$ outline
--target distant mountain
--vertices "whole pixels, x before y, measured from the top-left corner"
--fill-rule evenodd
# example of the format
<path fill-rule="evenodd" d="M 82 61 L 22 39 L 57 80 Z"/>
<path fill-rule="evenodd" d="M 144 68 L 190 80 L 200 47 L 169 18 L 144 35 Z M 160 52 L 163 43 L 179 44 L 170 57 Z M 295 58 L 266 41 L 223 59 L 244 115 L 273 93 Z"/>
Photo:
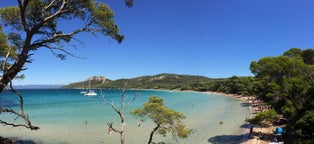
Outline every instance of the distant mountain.
<path fill-rule="evenodd" d="M 194 86 L 202 83 L 206 83 L 212 80 L 211 78 L 206 77 L 202 76 L 186 75 L 171 74 L 163 73 L 164 74 L 160 74 L 151 76 L 143 76 L 134 78 L 126 79 L 110 80 L 103 77 L 99 77 L 97 80 L 94 76 L 84 81 L 80 82 L 72 83 L 64 87 L 65 88 L 82 88 L 82 87 L 86 88 L 88 86 L 89 80 L 91 83 L 91 87 L 96 88 L 122 88 L 124 85 L 124 83 L 127 83 L 127 87 L 131 89 L 168 89 L 173 90 L 171 89 L 188 90 L 193 89 Z"/>
<path fill-rule="evenodd" d="M 37 84 L 39 85 L 17 85 L 13 87 L 16 89 L 58 89 L 64 87 L 64 85 L 41 85 Z"/>

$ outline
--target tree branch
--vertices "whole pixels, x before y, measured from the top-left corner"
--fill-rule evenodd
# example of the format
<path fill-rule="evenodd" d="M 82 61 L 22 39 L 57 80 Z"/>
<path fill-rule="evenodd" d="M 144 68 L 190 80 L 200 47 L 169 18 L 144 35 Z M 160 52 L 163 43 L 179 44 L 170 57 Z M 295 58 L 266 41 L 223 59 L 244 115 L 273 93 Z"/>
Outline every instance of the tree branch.
<path fill-rule="evenodd" d="M 107 123 L 107 124 L 109 127 L 109 129 L 113 130 L 113 131 L 121 134 L 123 132 L 121 131 L 120 131 L 114 128 L 113 126 L 113 122 L 108 123 L 110 122 Z"/>
<path fill-rule="evenodd" d="M 23 127 L 28 128 L 32 130 L 37 130 L 40 128 L 36 126 L 34 126 L 32 125 L 27 115 L 24 114 L 24 110 L 23 105 L 24 104 L 23 97 L 20 93 L 15 90 L 12 85 L 12 81 L 10 81 L 9 85 L 11 92 L 15 93 L 17 96 L 19 100 L 20 104 L 19 103 L 20 111 L 21 112 L 18 112 L 12 109 L 2 108 L 0 108 L 0 113 L 4 112 L 13 114 L 17 116 L 17 118 L 16 119 L 20 117 L 24 119 L 25 123 L 26 124 L 19 124 L 9 123 L 2 120 L 0 120 L 0 124 L 7 125 L 15 127 Z"/>
<path fill-rule="evenodd" d="M 77 56 L 73 54 L 72 53 L 67 51 L 62 48 L 52 47 L 48 45 L 43 45 L 43 47 L 45 47 L 51 50 L 52 54 L 56 56 L 60 55 L 56 53 L 55 54 L 54 50 L 58 50 L 61 51 L 66 54 L 76 58 L 82 59 L 86 59 L 87 58 Z"/>
<path fill-rule="evenodd" d="M 28 26 L 26 22 L 25 14 L 26 8 L 29 2 L 29 0 L 24 0 L 22 4 L 21 0 L 18 0 L 18 4 L 20 9 L 20 13 L 21 21 L 25 31 L 27 32 L 25 33 L 29 33 L 30 31 Z"/>
<path fill-rule="evenodd" d="M 52 8 L 51 7 L 55 1 L 56 0 L 52 0 L 49 4 L 44 7 L 45 10 L 50 9 L 48 8 Z"/>
<path fill-rule="evenodd" d="M 47 46 L 48 44 L 56 42 L 60 40 L 60 39 L 67 38 L 82 32 L 96 30 L 94 29 L 89 29 L 88 26 L 92 24 L 90 23 L 87 24 L 82 28 L 76 30 L 70 33 L 66 33 L 62 34 L 64 33 L 59 34 L 55 33 L 52 37 L 42 40 L 38 41 L 36 41 L 30 46 L 34 49 L 33 50 L 38 48 L 42 46 Z"/>
<path fill-rule="evenodd" d="M 117 109 L 113 103 L 111 103 L 105 99 L 105 97 L 102 92 L 101 90 L 101 95 L 103 99 L 104 102 L 111 107 L 112 107 L 112 108 L 115 112 L 119 114 L 120 118 L 121 116 L 121 111 Z"/>
<path fill-rule="evenodd" d="M 51 20 L 54 19 L 61 15 L 63 13 L 67 11 L 65 10 L 64 9 L 67 2 L 67 0 L 63 0 L 61 5 L 58 11 L 42 20 L 41 22 L 33 27 L 31 31 L 33 32 L 33 33 L 37 31 L 44 25 L 49 21 L 53 21 Z"/>
<path fill-rule="evenodd" d="M 3 62 L 3 66 L 2 67 L 3 73 L 5 73 L 7 69 L 6 67 L 9 56 L 10 56 L 12 47 L 10 47 L 7 54 L 6 55 L 6 56 Z"/>

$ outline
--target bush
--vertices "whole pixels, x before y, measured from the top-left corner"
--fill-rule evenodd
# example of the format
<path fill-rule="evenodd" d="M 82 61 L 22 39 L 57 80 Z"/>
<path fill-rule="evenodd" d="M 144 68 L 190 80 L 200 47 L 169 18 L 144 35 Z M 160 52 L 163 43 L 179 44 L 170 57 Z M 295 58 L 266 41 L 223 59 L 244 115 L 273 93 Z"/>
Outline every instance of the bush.
<path fill-rule="evenodd" d="M 264 121 L 269 121 L 273 120 L 277 118 L 277 114 L 274 109 L 272 109 L 270 110 L 265 112 L 261 112 L 257 114 L 254 118 L 248 120 L 250 123 L 255 124 L 259 124 Z"/>

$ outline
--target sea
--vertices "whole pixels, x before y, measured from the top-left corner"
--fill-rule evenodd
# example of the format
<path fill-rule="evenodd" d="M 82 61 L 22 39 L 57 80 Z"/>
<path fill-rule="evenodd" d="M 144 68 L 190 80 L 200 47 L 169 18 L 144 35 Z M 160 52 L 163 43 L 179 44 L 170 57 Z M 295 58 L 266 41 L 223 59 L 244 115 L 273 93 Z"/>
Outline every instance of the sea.
<path fill-rule="evenodd" d="M 0 136 L 5 137 L 17 138 L 22 140 L 46 144 L 120 144 L 120 138 L 118 133 L 109 134 L 107 123 L 112 122 L 114 127 L 118 129 L 121 128 L 120 117 L 106 102 L 114 105 L 117 109 L 121 109 L 121 94 L 122 90 L 114 89 L 97 89 L 98 96 L 84 96 L 79 89 L 26 89 L 18 91 L 23 95 L 24 101 L 24 111 L 29 117 L 33 125 L 40 127 L 40 130 L 30 130 L 23 127 L 0 126 Z M 139 128 L 138 123 L 139 119 L 129 114 L 132 110 L 142 107 L 150 96 L 157 96 L 163 98 L 166 106 L 171 109 L 182 113 L 187 117 L 183 121 L 187 128 L 194 129 L 189 137 L 184 139 L 175 138 L 169 133 L 166 137 L 155 134 L 153 140 L 155 142 L 186 144 L 205 144 L 212 143 L 216 144 L 227 143 L 240 143 L 245 133 L 246 124 L 245 119 L 250 116 L 250 111 L 248 106 L 244 101 L 223 95 L 194 92 L 168 91 L 166 90 L 126 90 L 124 102 L 125 123 L 123 124 L 125 128 L 125 142 L 128 144 L 142 144 L 147 143 L 149 136 L 155 125 L 150 119 L 144 120 Z M 0 93 L 0 106 L 18 110 L 19 107 L 16 95 L 7 91 Z M 16 119 L 15 115 L 0 113 L 0 119 L 15 123 L 24 122 L 19 118 Z"/>

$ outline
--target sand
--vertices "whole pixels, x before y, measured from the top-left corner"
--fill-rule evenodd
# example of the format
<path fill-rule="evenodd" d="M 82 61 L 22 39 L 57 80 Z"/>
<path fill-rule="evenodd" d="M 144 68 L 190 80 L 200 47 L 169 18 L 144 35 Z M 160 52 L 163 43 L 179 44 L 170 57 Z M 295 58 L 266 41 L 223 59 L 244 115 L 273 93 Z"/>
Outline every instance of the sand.
<path fill-rule="evenodd" d="M 254 125 L 252 134 L 250 134 L 249 123 L 247 128 L 245 131 L 246 134 L 242 141 L 243 141 L 242 144 L 269 144 L 271 140 L 275 137 L 274 132 L 274 131 L 276 127 L 272 123 L 268 123 L 264 126 L 255 126 Z M 231 94 L 220 93 L 214 92 L 206 92 L 204 93 L 211 94 L 215 94 L 233 97 L 234 98 L 240 99 L 251 104 L 252 102 L 251 100 L 255 98 L 254 96 L 246 96 Z M 250 106 L 251 115 L 250 118 L 252 118 L 257 114 L 253 112 L 254 110 L 254 108 Z M 263 139 L 260 138 L 260 136 L 263 136 Z"/>

